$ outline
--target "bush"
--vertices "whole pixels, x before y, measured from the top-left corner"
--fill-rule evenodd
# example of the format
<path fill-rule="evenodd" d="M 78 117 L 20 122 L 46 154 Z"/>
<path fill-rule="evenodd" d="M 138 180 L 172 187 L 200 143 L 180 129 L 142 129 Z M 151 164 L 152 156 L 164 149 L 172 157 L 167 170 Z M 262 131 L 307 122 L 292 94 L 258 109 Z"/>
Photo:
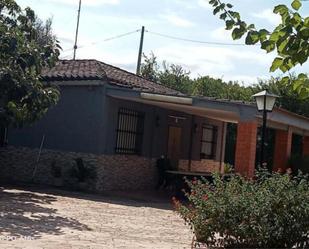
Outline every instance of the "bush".
<path fill-rule="evenodd" d="M 293 172 L 298 172 L 299 170 L 304 173 L 308 174 L 309 172 L 309 156 L 304 156 L 297 154 L 293 155 L 289 158 L 289 164 L 292 168 Z"/>
<path fill-rule="evenodd" d="M 86 167 L 82 158 L 77 158 L 75 159 L 76 165 L 72 168 L 72 172 L 71 175 L 75 178 L 77 178 L 79 182 L 84 182 L 88 179 L 95 179 L 97 175 L 96 176 L 96 171 L 94 167 L 87 166 Z"/>
<path fill-rule="evenodd" d="M 197 241 L 204 243 L 208 246 L 212 247 L 241 248 L 290 248 L 294 246 L 301 247 L 309 247 L 309 186 L 307 178 L 301 175 L 294 177 L 287 174 L 281 175 L 277 173 L 271 174 L 265 171 L 260 170 L 255 181 L 246 179 L 236 175 L 232 175 L 227 182 L 222 180 L 219 175 L 214 175 L 214 182 L 211 184 L 204 179 L 188 182 L 191 190 L 187 195 L 189 203 L 185 205 L 175 200 L 176 209 L 185 220 L 191 227 L 196 235 Z"/>
<path fill-rule="evenodd" d="M 56 178 L 61 178 L 62 176 L 62 171 L 61 167 L 57 165 L 55 160 L 54 159 L 51 163 L 51 172 L 53 177 Z"/>

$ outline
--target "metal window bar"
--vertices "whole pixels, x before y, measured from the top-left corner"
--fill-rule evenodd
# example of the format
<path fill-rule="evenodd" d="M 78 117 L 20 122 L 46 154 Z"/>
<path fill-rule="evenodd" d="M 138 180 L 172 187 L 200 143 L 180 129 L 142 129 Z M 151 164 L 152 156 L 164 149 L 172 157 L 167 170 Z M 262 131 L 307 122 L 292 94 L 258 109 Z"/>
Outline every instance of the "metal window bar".
<path fill-rule="evenodd" d="M 218 127 L 213 125 L 204 125 L 202 126 L 202 130 L 201 149 L 201 158 L 206 159 L 214 159 L 214 158 L 216 154 L 217 135 L 218 131 Z M 211 136 L 210 140 L 206 139 L 202 139 L 204 138 L 204 131 L 207 130 L 211 131 Z M 203 151 L 202 152 L 203 148 L 207 148 L 207 145 L 210 146 L 210 153 L 205 152 L 207 151 Z"/>
<path fill-rule="evenodd" d="M 117 136 L 115 152 L 119 154 L 140 154 L 142 150 L 143 135 L 144 125 L 144 113 L 132 110 L 125 108 L 120 108 L 118 114 L 118 123 L 116 133 L 117 131 Z"/>

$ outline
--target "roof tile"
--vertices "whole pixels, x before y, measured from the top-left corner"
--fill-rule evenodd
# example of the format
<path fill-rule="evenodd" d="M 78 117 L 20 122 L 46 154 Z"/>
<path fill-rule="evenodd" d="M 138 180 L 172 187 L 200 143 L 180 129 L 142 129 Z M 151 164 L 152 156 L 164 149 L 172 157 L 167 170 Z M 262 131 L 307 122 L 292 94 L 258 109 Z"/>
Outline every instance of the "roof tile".
<path fill-rule="evenodd" d="M 118 86 L 139 90 L 157 93 L 165 94 L 178 95 L 183 95 L 177 91 L 154 82 L 147 80 L 142 77 L 119 68 L 96 60 L 61 60 L 56 63 L 56 66 L 52 68 L 47 70 L 43 70 L 42 75 L 43 80 L 50 81 L 58 81 L 91 80 L 107 80 L 111 84 Z"/>

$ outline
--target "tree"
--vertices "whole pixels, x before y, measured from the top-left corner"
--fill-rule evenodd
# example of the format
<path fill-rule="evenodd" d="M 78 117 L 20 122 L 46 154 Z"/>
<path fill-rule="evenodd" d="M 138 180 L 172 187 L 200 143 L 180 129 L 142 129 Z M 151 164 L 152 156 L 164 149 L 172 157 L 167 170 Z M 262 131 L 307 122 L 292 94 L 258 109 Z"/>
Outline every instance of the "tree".
<path fill-rule="evenodd" d="M 190 72 L 186 70 L 180 65 L 173 64 L 169 64 L 165 61 L 163 61 L 163 70 L 159 72 L 158 76 L 159 80 L 160 83 L 165 85 L 166 86 L 184 93 L 189 94 L 191 91 L 192 81 L 189 76 Z"/>
<path fill-rule="evenodd" d="M 151 52 L 149 56 L 143 54 L 143 58 L 144 60 L 141 66 L 141 76 L 146 79 L 152 81 L 157 82 L 158 80 L 159 65 L 158 65 L 157 61 L 157 57 Z"/>
<path fill-rule="evenodd" d="M 141 66 L 141 76 L 147 79 L 161 84 L 184 93 L 189 94 L 191 93 L 191 89 L 192 81 L 189 76 L 190 76 L 190 72 L 184 69 L 181 65 L 173 64 L 169 64 L 164 60 L 162 64 L 162 70 L 157 61 L 157 57 L 152 53 L 148 56 L 144 55 L 144 60 Z"/>
<path fill-rule="evenodd" d="M 54 44 L 58 43 L 56 36 L 53 34 L 52 27 L 52 18 L 48 18 L 45 22 L 40 19 L 41 18 L 36 17 L 35 20 L 34 27 L 36 31 L 37 34 L 36 39 L 37 43 L 41 46 L 43 46 L 47 45 L 51 42 L 55 43 Z"/>
<path fill-rule="evenodd" d="M 219 15 L 221 19 L 225 21 L 227 31 L 228 30 L 232 30 L 232 37 L 234 40 L 239 39 L 246 35 L 245 41 L 247 45 L 261 44 L 261 49 L 265 50 L 268 53 L 274 51 L 278 53 L 272 64 L 269 71 L 273 72 L 279 70 L 284 73 L 288 72 L 296 66 L 298 65 L 302 65 L 308 60 L 309 54 L 309 17 L 303 18 L 298 12 L 302 5 L 301 0 L 293 0 L 291 5 L 292 9 L 289 8 L 285 5 L 281 4 L 275 7 L 273 12 L 281 16 L 281 23 L 271 32 L 265 29 L 256 29 L 254 24 L 248 24 L 242 20 L 240 14 L 232 10 L 233 6 L 228 3 L 224 3 L 220 0 L 209 0 L 209 3 L 214 7 L 213 14 L 215 15 Z M 286 86 L 292 83 L 293 89 L 297 91 L 302 98 L 309 98 L 309 82 L 308 75 L 302 73 L 295 77 L 284 76 L 281 80 Z"/>
<path fill-rule="evenodd" d="M 297 92 L 295 92 L 292 85 L 287 85 L 278 78 L 272 78 L 268 80 L 260 80 L 259 83 L 254 86 L 253 85 L 254 92 L 258 92 L 264 89 L 268 89 L 271 92 L 276 94 L 280 96 L 276 101 L 277 106 L 298 114 L 303 115 L 309 117 L 309 98 L 304 99 L 299 96 Z M 295 76 L 291 74 L 292 82 L 295 77 Z"/>
<path fill-rule="evenodd" d="M 45 85 L 41 82 L 40 74 L 43 68 L 52 67 L 58 59 L 60 46 L 54 38 L 50 39 L 51 30 L 50 29 L 50 22 L 45 26 L 39 23 L 35 15 L 34 11 L 29 8 L 22 10 L 14 0 L 1 0 L 0 3 L 0 101 L 0 126 L 7 126 L 13 124 L 21 126 L 25 123 L 33 122 L 39 118 L 46 112 L 49 107 L 57 102 L 59 95 L 58 90 L 51 86 Z M 41 32 L 43 29 L 45 33 Z"/>
<path fill-rule="evenodd" d="M 250 101 L 251 97 L 254 93 L 252 87 L 246 87 L 241 85 L 237 82 L 225 82 L 220 79 L 215 79 L 211 77 L 207 76 L 203 76 L 193 80 L 193 84 L 192 91 L 192 95 L 196 95 L 203 96 L 219 98 L 223 99 L 236 100 Z"/>

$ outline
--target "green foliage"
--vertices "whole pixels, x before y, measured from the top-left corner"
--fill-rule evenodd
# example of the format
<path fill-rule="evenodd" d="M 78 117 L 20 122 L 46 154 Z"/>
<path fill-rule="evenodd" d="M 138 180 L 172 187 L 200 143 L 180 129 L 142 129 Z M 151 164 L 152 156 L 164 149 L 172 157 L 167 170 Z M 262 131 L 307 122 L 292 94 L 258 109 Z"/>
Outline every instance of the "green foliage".
<path fill-rule="evenodd" d="M 152 53 L 148 56 L 147 57 L 144 53 L 143 56 L 143 58 L 144 60 L 141 66 L 141 76 L 151 81 L 157 82 L 158 80 L 158 79 L 159 66 L 157 62 L 157 57 L 151 52 Z"/>
<path fill-rule="evenodd" d="M 309 183 L 306 177 L 300 175 L 293 177 L 287 174 L 281 175 L 277 173 L 271 174 L 264 170 L 257 171 L 257 180 L 248 180 L 240 176 L 234 175 L 227 181 L 222 180 L 219 175 L 214 175 L 214 180 L 212 184 L 204 180 L 188 182 L 191 190 L 187 195 L 189 201 L 189 205 L 184 205 L 175 199 L 176 209 L 185 220 L 192 228 L 199 242 L 203 242 L 210 247 L 235 248 L 291 248 L 295 245 L 298 249 L 308 247 L 309 243 Z"/>
<path fill-rule="evenodd" d="M 144 60 L 142 64 L 141 71 L 141 75 L 146 78 L 153 81 L 157 82 L 186 94 L 198 96 L 203 96 L 227 99 L 242 100 L 249 101 L 251 97 L 254 93 L 252 88 L 243 86 L 236 82 L 230 82 L 226 83 L 221 79 L 217 79 L 207 76 L 202 76 L 195 79 L 190 78 L 190 72 L 184 69 L 181 65 L 171 64 L 164 62 L 161 69 L 157 61 L 157 57 L 152 53 L 148 57 L 144 55 Z"/>
<path fill-rule="evenodd" d="M 294 84 L 290 83 L 287 84 L 278 78 L 270 78 L 272 79 L 262 81 L 260 80 L 258 84 L 254 86 L 253 87 L 254 91 L 257 92 L 267 89 L 271 92 L 276 94 L 280 96 L 276 101 L 277 106 L 293 112 L 302 115 L 309 117 L 309 99 L 307 98 L 301 98 L 298 93 L 298 92 L 294 90 Z M 291 77 L 292 81 L 296 78 L 294 75 L 289 76 Z"/>
<path fill-rule="evenodd" d="M 183 67 L 179 65 L 171 64 L 170 65 L 164 61 L 163 64 L 163 70 L 159 73 L 158 78 L 159 78 L 159 82 L 164 85 L 177 90 L 183 92 L 187 93 L 191 91 L 191 85 L 192 81 L 189 77 L 190 72 L 183 69 Z"/>
<path fill-rule="evenodd" d="M 189 79 L 190 72 L 185 70 L 182 66 L 174 64 L 168 64 L 165 60 L 162 65 L 162 70 L 158 64 L 157 57 L 152 53 L 148 57 L 144 54 L 144 60 L 141 66 L 141 76 L 147 79 L 161 84 L 184 93 L 191 93 L 191 84 L 192 82 L 190 78 Z"/>
<path fill-rule="evenodd" d="M 294 173 L 295 172 L 300 171 L 305 174 L 309 174 L 309 156 L 303 156 L 299 154 L 294 154 L 296 155 L 291 155 L 290 159 L 289 157 L 289 162 L 288 162 Z"/>
<path fill-rule="evenodd" d="M 157 61 L 157 57 L 153 53 L 148 57 L 144 55 L 144 59 L 141 72 L 143 77 L 180 91 L 188 95 L 214 97 L 214 98 L 234 100 L 253 101 L 252 95 L 258 92 L 266 89 L 280 96 L 276 101 L 276 105 L 283 108 L 301 115 L 309 116 L 309 99 L 303 99 L 295 89 L 295 82 L 297 82 L 297 78 L 295 75 L 291 74 L 287 82 L 283 81 L 287 78 L 282 79 L 273 77 L 268 80 L 259 80 L 258 84 L 246 86 L 237 82 L 225 82 L 221 79 L 216 79 L 209 76 L 203 76 L 193 79 L 190 77 L 190 73 L 179 65 L 163 63 L 163 69 L 161 69 Z"/>
<path fill-rule="evenodd" d="M 233 173 L 234 169 L 233 165 L 229 164 L 230 163 L 225 163 L 224 166 L 224 174 L 228 174 Z"/>
<path fill-rule="evenodd" d="M 51 172 L 53 176 L 53 177 L 57 178 L 61 178 L 62 174 L 62 170 L 60 166 L 56 164 L 56 162 L 54 159 L 51 163 Z"/>
<path fill-rule="evenodd" d="M 208 76 L 204 76 L 198 78 L 194 80 L 192 88 L 192 95 L 212 97 L 224 99 L 237 100 L 250 101 L 253 94 L 254 94 L 251 87 L 246 87 L 241 85 L 237 82 L 230 82 L 226 83 L 220 79 L 215 79 Z"/>
<path fill-rule="evenodd" d="M 97 176 L 95 168 L 93 166 L 85 165 L 83 159 L 81 158 L 76 158 L 75 160 L 76 164 L 72 169 L 72 174 L 71 172 L 72 177 L 77 178 L 79 182 L 84 182 L 89 179 L 95 179 Z"/>
<path fill-rule="evenodd" d="M 22 125 L 27 122 L 32 122 L 38 119 L 46 112 L 49 107 L 57 102 L 59 95 L 58 90 L 51 86 L 43 85 L 40 78 L 40 74 L 43 68 L 49 67 L 53 66 L 58 58 L 60 46 L 54 38 L 51 39 L 50 22 L 46 24 L 45 29 L 37 19 L 34 12 L 29 8 L 22 10 L 14 0 L 0 0 L 0 37 L 1 41 L 0 46 L 0 125 L 6 126 L 10 124 L 15 124 Z"/>
<path fill-rule="evenodd" d="M 209 0 L 209 2 L 214 8 L 213 13 L 214 15 L 218 14 L 220 18 L 224 20 L 227 30 L 232 30 L 232 38 L 236 40 L 246 36 L 245 41 L 247 45 L 252 45 L 260 43 L 262 49 L 268 53 L 276 51 L 277 55 L 270 68 L 271 73 L 277 70 L 285 73 L 298 65 L 303 65 L 308 60 L 309 54 L 309 17 L 303 18 L 298 12 L 302 5 L 300 0 L 294 0 L 291 5 L 292 9 L 290 9 L 285 5 L 282 4 L 274 7 L 273 12 L 281 16 L 281 23 L 271 32 L 265 29 L 256 29 L 254 24 L 249 25 L 241 19 L 241 17 L 239 13 L 232 10 L 233 5 L 223 3 L 219 0 Z M 302 98 L 309 98 L 309 82 L 308 75 L 304 74 L 299 74 L 293 81 L 295 88 Z M 290 77 L 285 77 L 282 81 L 287 84 L 291 82 Z"/>

